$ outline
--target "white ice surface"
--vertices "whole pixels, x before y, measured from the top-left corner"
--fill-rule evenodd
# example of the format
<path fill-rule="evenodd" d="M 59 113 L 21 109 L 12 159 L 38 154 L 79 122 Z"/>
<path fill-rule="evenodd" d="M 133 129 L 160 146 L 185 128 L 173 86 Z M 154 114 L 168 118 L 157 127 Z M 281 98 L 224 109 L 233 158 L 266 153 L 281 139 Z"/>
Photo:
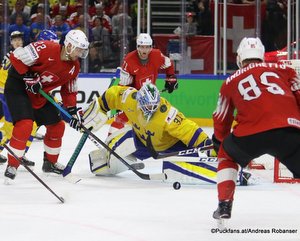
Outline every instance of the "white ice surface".
<path fill-rule="evenodd" d="M 300 184 L 273 184 L 270 176 L 263 171 L 255 171 L 262 181 L 258 185 L 243 187 L 238 187 L 236 192 L 232 215 L 232 219 L 228 223 L 227 228 L 241 232 L 245 229 L 262 230 L 271 233 L 266 234 L 247 233 L 249 234 L 213 233 L 216 227 L 216 223 L 211 214 L 217 208 L 217 194 L 216 185 L 182 185 L 181 190 L 173 190 L 172 184 L 159 181 L 148 181 L 142 180 L 130 171 L 116 177 L 97 177 L 89 172 L 88 153 L 96 147 L 88 140 L 73 168 L 74 177 L 83 178 L 79 183 L 73 184 L 54 174 L 48 176 L 41 171 L 43 148 L 42 142 L 34 142 L 28 154 L 28 158 L 36 162 L 35 173 L 55 192 L 67 201 L 63 205 L 29 173 L 20 166 L 16 179 L 12 185 L 3 185 L 3 173 L 6 165 L 0 166 L 1 175 L 0 186 L 0 241 L 161 241 L 238 240 L 300 240 Z M 67 126 L 59 161 L 63 164 L 67 163 L 81 135 Z M 147 161 L 145 169 L 140 171 L 147 173 L 160 172 L 160 165 L 151 161 Z M 296 230 L 295 234 L 272 233 L 272 229 L 283 229 Z M 96 135 L 104 139 L 106 135 L 106 128 L 101 132 Z M 210 133 L 211 129 L 204 129 Z"/>

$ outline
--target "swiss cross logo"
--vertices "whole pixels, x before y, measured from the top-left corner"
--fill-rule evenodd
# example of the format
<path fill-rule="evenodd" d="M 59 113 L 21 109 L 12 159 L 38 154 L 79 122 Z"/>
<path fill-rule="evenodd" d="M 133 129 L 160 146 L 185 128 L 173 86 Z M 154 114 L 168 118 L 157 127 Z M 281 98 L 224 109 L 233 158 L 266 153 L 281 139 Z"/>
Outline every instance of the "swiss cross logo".
<path fill-rule="evenodd" d="M 44 72 L 40 75 L 41 81 L 43 83 L 47 83 L 47 82 L 49 83 L 59 80 L 59 77 L 56 75 L 50 72 L 46 71 Z"/>
<path fill-rule="evenodd" d="M 138 80 L 139 82 L 140 80 L 140 83 L 141 87 L 143 83 L 154 83 L 154 75 L 151 75 L 144 77 Z"/>
<path fill-rule="evenodd" d="M 227 50 L 227 58 L 229 62 L 235 63 L 236 59 L 236 52 L 240 42 L 244 37 L 256 37 L 256 20 L 254 16 L 256 15 L 256 5 L 240 4 L 227 4 L 227 17 L 226 28 Z M 260 12 L 262 19 L 264 19 L 265 11 L 266 7 L 265 4 L 262 4 Z M 223 18 L 221 18 L 220 31 L 220 36 L 223 40 L 223 28 L 224 30 Z M 219 9 L 220 13 L 223 13 L 223 4 L 219 4 Z"/>

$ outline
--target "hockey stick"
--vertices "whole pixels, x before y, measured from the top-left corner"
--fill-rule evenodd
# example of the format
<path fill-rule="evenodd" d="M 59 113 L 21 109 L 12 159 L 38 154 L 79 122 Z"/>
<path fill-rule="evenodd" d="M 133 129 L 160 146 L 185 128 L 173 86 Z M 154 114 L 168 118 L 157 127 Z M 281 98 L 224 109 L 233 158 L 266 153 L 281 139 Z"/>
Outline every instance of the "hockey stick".
<path fill-rule="evenodd" d="M 83 125 L 81 125 L 81 130 L 88 134 L 88 138 L 98 147 L 102 146 L 103 147 L 112 154 L 122 163 L 130 170 L 133 172 L 142 179 L 147 180 L 166 180 L 166 174 L 162 173 L 156 174 L 145 174 L 138 171 L 128 163 L 120 156 L 95 135 L 88 129 Z M 70 119 L 73 117 L 64 109 L 58 104 L 49 96 L 41 89 L 38 92 L 57 108 L 65 115 L 68 116 L 66 117 Z"/>
<path fill-rule="evenodd" d="M 200 152 L 213 149 L 213 146 L 201 147 L 197 147 L 189 149 L 178 151 L 166 153 L 160 153 L 155 150 L 152 143 L 150 135 L 147 137 L 146 144 L 147 148 L 151 155 L 154 159 L 162 159 L 167 157 L 176 156 L 184 156 Z"/>
<path fill-rule="evenodd" d="M 64 198 L 57 195 L 52 189 L 31 170 L 28 166 L 23 163 L 22 159 L 21 159 L 5 144 L 3 144 L 3 146 L 15 159 L 19 161 L 26 170 L 31 174 L 49 191 L 62 203 L 66 202 L 65 201 Z"/>
<path fill-rule="evenodd" d="M 72 168 L 78 157 L 85 143 L 88 138 L 88 134 L 85 132 L 84 132 L 81 137 L 70 159 L 67 164 L 65 170 L 64 168 L 63 174 L 62 174 L 64 178 L 71 173 L 72 169 Z M 116 77 L 113 77 L 108 87 L 109 88 L 113 85 L 116 79 Z"/>

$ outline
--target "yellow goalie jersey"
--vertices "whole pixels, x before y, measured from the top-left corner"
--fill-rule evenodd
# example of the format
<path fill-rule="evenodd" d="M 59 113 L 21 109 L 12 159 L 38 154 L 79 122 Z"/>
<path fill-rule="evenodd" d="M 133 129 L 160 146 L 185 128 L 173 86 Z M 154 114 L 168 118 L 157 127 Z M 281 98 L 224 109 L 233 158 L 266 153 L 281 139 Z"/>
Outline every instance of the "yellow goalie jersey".
<path fill-rule="evenodd" d="M 102 109 L 106 112 L 112 109 L 116 109 L 124 111 L 128 118 L 130 123 L 131 124 L 136 135 L 146 147 L 146 140 L 148 135 L 151 135 L 152 143 L 156 151 L 165 151 L 171 147 L 179 141 L 181 141 L 188 147 L 196 147 L 208 137 L 196 123 L 188 119 L 165 99 L 161 97 L 160 100 L 160 105 L 156 111 L 148 122 L 144 118 L 142 110 L 138 109 L 138 104 L 136 98 L 137 90 L 131 87 L 121 86 L 113 86 L 106 91 L 102 96 L 97 99 Z"/>

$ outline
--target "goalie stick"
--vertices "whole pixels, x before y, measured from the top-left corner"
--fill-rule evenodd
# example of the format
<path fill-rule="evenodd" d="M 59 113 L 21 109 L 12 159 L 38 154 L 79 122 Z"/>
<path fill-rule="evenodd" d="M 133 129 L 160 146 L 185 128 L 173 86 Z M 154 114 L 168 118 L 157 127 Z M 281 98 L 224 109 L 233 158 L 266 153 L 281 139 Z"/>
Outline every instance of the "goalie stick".
<path fill-rule="evenodd" d="M 160 153 L 155 150 L 152 143 L 150 135 L 147 137 L 146 144 L 147 148 L 151 155 L 154 159 L 161 159 L 173 156 L 184 156 L 200 152 L 213 149 L 213 146 L 203 147 L 197 147 L 189 149 L 178 151 L 166 153 Z"/>
<path fill-rule="evenodd" d="M 64 198 L 57 195 L 42 179 L 38 176 L 25 164 L 24 163 L 22 159 L 20 158 L 4 143 L 3 146 L 15 159 L 19 161 L 22 166 L 32 175 L 49 191 L 62 203 L 66 202 L 65 201 Z"/>
<path fill-rule="evenodd" d="M 88 138 L 98 147 L 102 146 L 103 147 L 112 154 L 122 163 L 130 170 L 133 172 L 142 179 L 147 180 L 166 180 L 167 178 L 166 174 L 162 173 L 156 174 L 148 174 L 142 173 L 137 170 L 128 163 L 120 156 L 100 139 L 88 129 L 83 125 L 81 125 L 81 129 L 86 133 L 88 134 Z M 73 117 L 62 107 L 58 104 L 48 95 L 41 89 L 38 92 L 57 108 L 65 115 L 70 119 Z"/>
<path fill-rule="evenodd" d="M 73 167 L 85 143 L 88 138 L 88 133 L 84 132 L 81 137 L 70 159 L 67 164 L 65 170 L 64 168 L 63 174 L 62 174 L 65 179 L 71 172 Z M 116 79 L 116 77 L 113 77 L 108 87 L 109 88 L 113 85 Z M 79 181 L 75 182 L 76 183 Z"/>

